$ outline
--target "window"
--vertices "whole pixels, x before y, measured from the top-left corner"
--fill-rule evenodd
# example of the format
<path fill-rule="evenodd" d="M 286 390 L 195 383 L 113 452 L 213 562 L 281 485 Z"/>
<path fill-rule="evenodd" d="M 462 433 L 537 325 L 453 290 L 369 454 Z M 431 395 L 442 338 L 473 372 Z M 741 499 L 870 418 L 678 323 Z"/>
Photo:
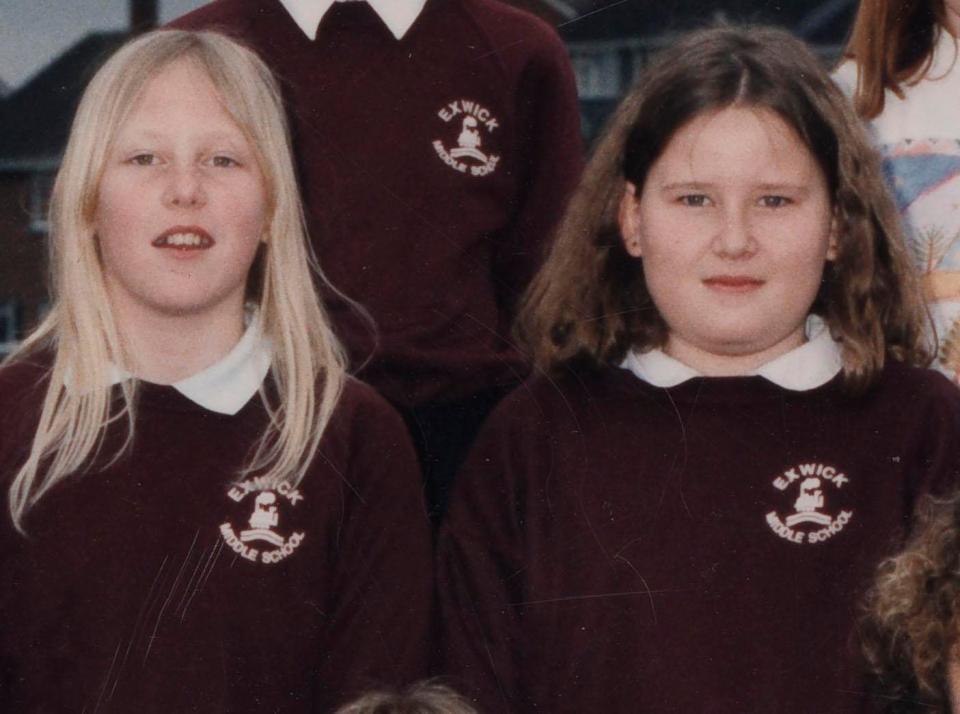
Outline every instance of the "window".
<path fill-rule="evenodd" d="M 54 173 L 49 171 L 41 171 L 31 175 L 30 198 L 30 230 L 37 233 L 48 233 L 48 213 L 50 198 L 54 181 Z"/>
<path fill-rule="evenodd" d="M 571 59 L 576 78 L 578 94 L 581 99 L 606 99 L 619 97 L 622 91 L 621 82 L 621 62 L 620 53 L 613 49 L 571 49 Z"/>
<path fill-rule="evenodd" d="M 16 344 L 16 340 L 19 327 L 19 312 L 16 300 L 11 299 L 7 300 L 0 300 L 0 355 L 3 355 L 11 351 Z"/>

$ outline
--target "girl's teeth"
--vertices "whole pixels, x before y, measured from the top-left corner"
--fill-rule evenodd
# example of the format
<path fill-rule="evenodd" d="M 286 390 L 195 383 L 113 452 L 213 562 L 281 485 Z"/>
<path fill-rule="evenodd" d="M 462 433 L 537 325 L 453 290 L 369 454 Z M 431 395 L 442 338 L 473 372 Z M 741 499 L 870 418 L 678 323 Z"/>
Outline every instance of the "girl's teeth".
<path fill-rule="evenodd" d="M 195 234 L 178 233 L 180 234 L 172 234 L 166 238 L 166 244 L 174 246 L 200 246 L 202 242 L 201 237 Z"/>

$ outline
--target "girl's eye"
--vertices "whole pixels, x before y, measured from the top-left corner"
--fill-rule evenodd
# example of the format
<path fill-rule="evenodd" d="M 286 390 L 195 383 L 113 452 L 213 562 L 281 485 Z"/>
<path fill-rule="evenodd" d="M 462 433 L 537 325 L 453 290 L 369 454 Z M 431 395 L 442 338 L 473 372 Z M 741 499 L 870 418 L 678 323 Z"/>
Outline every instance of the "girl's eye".
<path fill-rule="evenodd" d="M 791 203 L 790 199 L 786 197 L 777 195 L 768 195 L 760 197 L 760 205 L 765 208 L 781 208 Z"/>
<path fill-rule="evenodd" d="M 157 163 L 157 158 L 155 155 L 148 153 L 142 153 L 134 156 L 128 160 L 129 163 L 140 166 L 149 166 Z"/>
<path fill-rule="evenodd" d="M 211 162 L 214 167 L 227 168 L 235 166 L 239 166 L 239 162 L 228 156 L 220 155 L 212 157 Z"/>
<path fill-rule="evenodd" d="M 687 195 L 680 196 L 678 200 L 682 205 L 690 207 L 704 207 L 710 205 L 710 200 L 705 194 L 689 194 Z"/>

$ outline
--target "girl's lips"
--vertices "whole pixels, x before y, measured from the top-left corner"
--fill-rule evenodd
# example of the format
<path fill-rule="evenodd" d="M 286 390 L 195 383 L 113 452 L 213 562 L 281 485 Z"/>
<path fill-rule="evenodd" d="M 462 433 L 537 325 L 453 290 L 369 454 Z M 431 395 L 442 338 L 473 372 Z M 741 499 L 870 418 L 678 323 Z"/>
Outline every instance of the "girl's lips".
<path fill-rule="evenodd" d="M 761 279 L 748 276 L 726 275 L 708 277 L 701 282 L 709 288 L 729 292 L 748 292 L 759 288 L 766 282 Z"/>
<path fill-rule="evenodd" d="M 169 229 L 152 241 L 153 247 L 183 251 L 205 250 L 213 246 L 215 242 L 211 236 L 204 229 L 194 226 L 179 226 Z"/>

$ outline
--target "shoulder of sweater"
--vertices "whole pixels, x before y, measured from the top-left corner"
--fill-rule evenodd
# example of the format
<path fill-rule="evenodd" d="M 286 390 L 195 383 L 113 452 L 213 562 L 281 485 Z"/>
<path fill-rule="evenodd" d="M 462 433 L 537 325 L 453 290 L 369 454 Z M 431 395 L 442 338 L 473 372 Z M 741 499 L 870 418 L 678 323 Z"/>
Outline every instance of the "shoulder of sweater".
<path fill-rule="evenodd" d="M 881 394 L 888 394 L 892 400 L 897 400 L 900 409 L 910 409 L 942 411 L 960 417 L 960 387 L 936 370 L 908 365 L 889 358 L 876 385 Z"/>
<path fill-rule="evenodd" d="M 400 416 L 393 406 L 372 387 L 356 378 L 351 376 L 346 376 L 334 419 L 342 416 L 351 420 L 359 419 L 386 420 L 400 420 Z"/>
<path fill-rule="evenodd" d="M 449 3 L 450 8 L 463 14 L 488 40 L 492 48 L 497 50 L 497 54 L 507 53 L 514 54 L 521 53 L 526 56 L 566 56 L 566 50 L 555 28 L 543 20 L 529 12 L 509 5 L 499 0 L 457 0 Z"/>
<path fill-rule="evenodd" d="M 0 367 L 0 408 L 7 409 L 9 405 L 14 404 L 26 398 L 36 390 L 41 389 L 48 376 L 52 363 L 52 358 L 50 354 L 43 352 L 28 355 L 11 362 L 5 362 Z"/>
<path fill-rule="evenodd" d="M 348 376 L 345 380 L 340 396 L 324 436 L 324 448 L 345 448 L 345 455 L 356 454 L 358 450 L 364 451 L 368 447 L 383 448 L 409 441 L 407 429 L 399 413 L 389 402 L 370 386 L 355 378 Z"/>
<path fill-rule="evenodd" d="M 490 417 L 491 422 L 498 421 L 502 424 L 514 424 L 521 428 L 536 428 L 540 425 L 551 424 L 553 429 L 559 422 L 569 421 L 577 422 L 582 415 L 597 408 L 609 408 L 613 403 L 613 398 L 631 385 L 643 385 L 631 374 L 616 367 L 590 368 L 570 368 L 559 374 L 553 375 L 540 374 L 530 377 L 504 398 Z"/>
<path fill-rule="evenodd" d="M 32 441 L 32 434 L 42 409 L 52 358 L 52 354 L 42 352 L 21 358 L 14 362 L 7 362 L 0 366 L 0 478 L 7 478 L 3 467 L 14 454 L 26 448 Z"/>

